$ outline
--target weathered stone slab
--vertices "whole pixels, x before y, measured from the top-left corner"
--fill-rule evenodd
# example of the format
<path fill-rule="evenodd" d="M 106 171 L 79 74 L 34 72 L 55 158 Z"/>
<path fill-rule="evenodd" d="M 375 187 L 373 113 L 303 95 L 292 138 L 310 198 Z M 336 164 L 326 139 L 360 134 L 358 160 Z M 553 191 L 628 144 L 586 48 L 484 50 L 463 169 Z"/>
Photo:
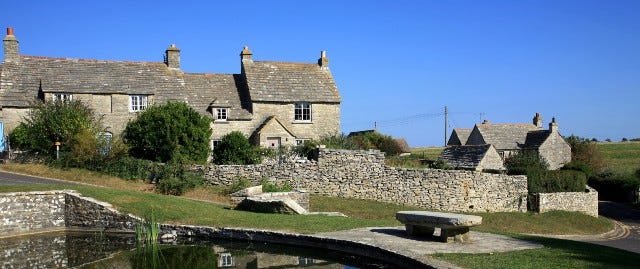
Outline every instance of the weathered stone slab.
<path fill-rule="evenodd" d="M 459 214 L 438 212 L 422 211 L 400 211 L 396 213 L 396 219 L 405 225 L 407 234 L 415 236 L 433 236 L 436 228 L 440 228 L 440 240 L 444 242 L 470 242 L 469 228 L 482 224 L 482 217 L 478 216 Z"/>

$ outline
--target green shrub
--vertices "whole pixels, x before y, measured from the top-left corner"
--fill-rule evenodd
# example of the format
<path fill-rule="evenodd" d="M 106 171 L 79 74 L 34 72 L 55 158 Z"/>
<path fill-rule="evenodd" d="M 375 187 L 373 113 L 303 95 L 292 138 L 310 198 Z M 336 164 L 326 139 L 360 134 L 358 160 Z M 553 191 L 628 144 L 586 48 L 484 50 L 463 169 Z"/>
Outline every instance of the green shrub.
<path fill-rule="evenodd" d="M 590 177 L 588 181 L 589 185 L 598 191 L 600 200 L 604 200 L 622 202 L 636 202 L 637 197 L 633 197 L 640 187 L 640 179 L 632 175 L 616 173 L 611 171 L 605 171 Z"/>
<path fill-rule="evenodd" d="M 167 163 L 167 164 L 161 167 L 158 175 L 156 188 L 159 193 L 179 196 L 189 190 L 197 187 L 203 185 L 204 180 L 204 176 L 187 168 L 181 163 L 177 161 Z"/>
<path fill-rule="evenodd" d="M 324 136 L 317 141 L 317 145 L 325 145 L 326 148 L 337 149 L 356 150 L 361 149 L 352 139 L 343 134 L 336 134 L 332 135 Z"/>
<path fill-rule="evenodd" d="M 586 174 L 580 171 L 570 170 L 559 170 L 555 171 L 537 170 L 529 170 L 527 174 L 529 193 L 542 193 L 565 192 L 585 192 L 587 180 Z"/>
<path fill-rule="evenodd" d="M 573 161 L 571 162 L 566 164 L 560 169 L 565 170 L 571 170 L 580 171 L 584 173 L 588 176 L 591 176 L 592 172 L 591 167 L 588 165 L 579 161 Z"/>
<path fill-rule="evenodd" d="M 265 192 L 289 192 L 293 190 L 293 186 L 287 183 L 280 185 L 270 182 L 267 178 L 263 179 L 261 183 L 262 185 L 262 191 Z"/>
<path fill-rule="evenodd" d="M 429 165 L 430 168 L 435 169 L 443 169 L 447 170 L 452 168 L 451 167 L 449 164 L 442 160 L 437 160 Z"/>
<path fill-rule="evenodd" d="M 196 163 L 204 163 L 208 158 L 210 151 L 209 141 L 211 134 L 210 124 L 211 120 L 201 115 L 195 110 L 183 102 L 168 102 L 161 105 L 154 105 L 139 113 L 136 118 L 128 123 L 123 133 L 124 142 L 129 146 L 129 152 L 133 157 L 162 162 L 168 162 L 178 156 L 186 161 Z"/>
<path fill-rule="evenodd" d="M 17 127 L 13 129 L 11 133 L 9 135 L 9 142 L 12 149 L 27 149 L 27 148 L 29 144 L 29 140 L 27 131 L 27 127 L 24 123 L 20 123 Z"/>
<path fill-rule="evenodd" d="M 533 170 L 537 171 L 539 170 L 543 171 L 548 169 L 548 165 L 544 159 L 537 154 L 537 152 L 525 150 L 518 153 L 507 158 L 505 162 L 505 165 L 507 169 L 507 173 L 511 175 L 524 175 L 528 174 L 528 172 Z"/>
<path fill-rule="evenodd" d="M 247 188 L 251 187 L 251 182 L 248 178 L 244 177 L 238 177 L 235 182 L 231 185 L 229 189 L 229 193 L 234 193 Z"/>
<path fill-rule="evenodd" d="M 315 153 L 315 149 L 319 146 L 318 142 L 311 140 L 309 140 L 304 142 L 304 143 L 293 148 L 293 150 L 296 154 L 300 156 L 305 157 L 310 160 L 312 159 L 316 159 Z"/>
<path fill-rule="evenodd" d="M 142 180 L 150 182 L 156 179 L 160 172 L 160 164 L 151 161 L 129 157 L 122 157 L 106 163 L 98 171 L 127 180 Z"/>
<path fill-rule="evenodd" d="M 585 164 L 590 167 L 590 170 L 595 173 L 599 172 L 603 169 L 604 165 L 604 160 L 602 155 L 600 151 L 598 150 L 596 142 L 591 140 L 573 135 L 566 138 L 567 143 L 571 146 L 572 154 L 572 161 L 576 162 L 580 162 Z"/>
<path fill-rule="evenodd" d="M 394 156 L 402 153 L 402 150 L 396 141 L 390 136 L 382 134 L 376 131 L 371 132 L 367 132 L 362 134 L 351 136 L 350 139 L 354 141 L 361 149 L 377 149 L 381 151 L 386 153 L 387 156 Z"/>
<path fill-rule="evenodd" d="M 233 164 L 237 165 L 256 164 L 261 163 L 263 155 L 266 151 L 251 145 L 246 137 L 240 131 L 233 131 L 223 137 L 213 151 L 213 163 L 223 165 L 229 165 Z"/>

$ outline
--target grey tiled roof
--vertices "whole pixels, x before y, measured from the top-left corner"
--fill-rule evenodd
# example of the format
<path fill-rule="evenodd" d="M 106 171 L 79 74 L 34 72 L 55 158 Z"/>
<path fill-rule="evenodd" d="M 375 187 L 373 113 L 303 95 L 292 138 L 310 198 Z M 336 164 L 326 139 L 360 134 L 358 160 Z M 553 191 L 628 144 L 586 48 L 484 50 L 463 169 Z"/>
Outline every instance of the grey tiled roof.
<path fill-rule="evenodd" d="M 482 136 L 484 140 L 484 144 L 492 144 L 498 150 L 520 149 L 523 148 L 526 141 L 527 133 L 531 131 L 541 130 L 541 128 L 531 124 L 498 124 L 484 123 L 482 124 L 476 124 L 474 130 L 471 132 L 479 132 Z M 474 142 L 469 140 L 468 144 L 474 144 Z"/>
<path fill-rule="evenodd" d="M 211 110 L 218 107 L 225 108 L 230 108 L 228 112 L 228 120 L 234 120 L 251 119 L 251 114 L 248 109 L 248 100 L 244 99 L 246 90 L 242 85 L 242 79 L 240 75 L 224 74 L 194 74 L 184 73 L 185 89 L 185 95 L 189 105 L 198 111 L 209 111 L 208 115 L 211 116 Z M 169 93 L 163 96 L 171 96 Z"/>
<path fill-rule="evenodd" d="M 467 145 L 449 146 L 445 147 L 438 159 L 445 162 L 449 165 L 455 168 L 475 169 L 480 163 L 486 154 L 492 145 L 486 144 L 484 145 Z"/>
<path fill-rule="evenodd" d="M 540 130 L 536 131 L 532 131 L 528 133 L 527 134 L 525 142 L 525 148 L 536 149 L 540 147 L 547 139 L 551 133 L 551 131 L 547 130 Z"/>
<path fill-rule="evenodd" d="M 318 64 L 259 61 L 247 61 L 243 63 L 243 67 L 246 77 L 250 95 L 252 101 L 271 102 L 298 102 L 303 101 L 325 103 L 339 103 L 341 100 L 335 83 L 330 71 L 321 69 Z"/>
<path fill-rule="evenodd" d="M 469 128 L 454 128 L 447 144 L 448 145 L 465 145 L 469 136 L 471 133 L 473 129 Z"/>

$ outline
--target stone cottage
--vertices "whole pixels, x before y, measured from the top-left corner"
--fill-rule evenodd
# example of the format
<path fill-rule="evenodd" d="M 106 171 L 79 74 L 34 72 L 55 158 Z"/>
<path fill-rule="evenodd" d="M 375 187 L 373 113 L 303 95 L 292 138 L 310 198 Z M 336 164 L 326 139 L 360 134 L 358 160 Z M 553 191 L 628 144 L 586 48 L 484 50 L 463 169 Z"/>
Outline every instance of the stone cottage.
<path fill-rule="evenodd" d="M 323 50 L 316 63 L 300 63 L 253 60 L 253 53 L 246 47 L 240 52 L 240 74 L 187 73 L 181 70 L 180 49 L 173 44 L 166 49 L 163 62 L 110 61 L 30 56 L 20 55 L 18 41 L 12 29 L 8 28 L 4 40 L 4 59 L 0 68 L 0 119 L 5 125 L 5 135 L 17 126 L 28 110 L 31 102 L 38 99 L 46 102 L 72 100 L 81 100 L 96 112 L 102 115 L 109 135 L 116 135 L 122 132 L 127 122 L 152 104 L 170 101 L 181 101 L 188 104 L 200 113 L 210 118 L 212 132 L 211 143 L 212 147 L 226 134 L 232 131 L 240 131 L 257 144 L 275 147 L 282 145 L 291 145 L 326 135 L 340 133 L 340 108 L 341 98 L 329 68 L 329 60 Z"/>
<path fill-rule="evenodd" d="M 502 171 L 506 170 L 502 159 L 493 145 L 489 144 L 483 145 L 459 145 L 447 146 L 443 151 L 438 158 L 438 161 L 442 161 L 455 169 L 469 170 L 484 171 L 488 170 L 497 171 Z"/>
<path fill-rule="evenodd" d="M 558 124 L 554 117 L 547 130 L 542 128 L 542 116 L 537 112 L 533 120 L 533 124 L 492 124 L 485 120 L 483 123 L 475 125 L 471 131 L 464 145 L 493 145 L 495 149 L 503 161 L 513 155 L 524 150 L 530 150 L 539 154 L 549 165 L 549 169 L 554 170 L 561 168 L 563 165 L 571 161 L 571 149 L 569 145 L 560 134 Z"/>

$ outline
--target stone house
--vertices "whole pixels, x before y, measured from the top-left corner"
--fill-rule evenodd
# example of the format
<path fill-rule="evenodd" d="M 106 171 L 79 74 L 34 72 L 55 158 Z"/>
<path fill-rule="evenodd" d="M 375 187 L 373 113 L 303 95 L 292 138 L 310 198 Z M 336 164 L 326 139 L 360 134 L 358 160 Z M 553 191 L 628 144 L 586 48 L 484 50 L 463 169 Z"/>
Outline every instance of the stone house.
<path fill-rule="evenodd" d="M 537 112 L 533 120 L 533 124 L 492 124 L 485 120 L 483 123 L 475 125 L 468 137 L 465 145 L 493 145 L 495 149 L 503 161 L 513 155 L 521 151 L 526 150 L 534 151 L 546 161 L 549 165 L 549 170 L 556 170 L 560 168 L 565 164 L 571 161 L 571 149 L 569 145 L 560 134 L 558 124 L 554 118 L 549 125 L 549 129 L 546 130 L 542 128 L 542 116 Z"/>
<path fill-rule="evenodd" d="M 483 145 L 459 145 L 447 146 L 443 151 L 438 158 L 438 161 L 442 161 L 446 163 L 450 166 L 455 169 L 482 171 L 490 170 L 495 171 L 502 171 L 506 170 L 502 159 L 492 144 L 485 144 Z"/>
<path fill-rule="evenodd" d="M 180 50 L 173 44 L 166 49 L 163 62 L 112 61 L 26 56 L 19 53 L 19 42 L 9 27 L 4 38 L 4 59 L 0 67 L 0 119 L 5 125 L 5 135 L 18 125 L 34 100 L 51 101 L 80 100 L 102 116 L 109 136 L 120 134 L 128 121 L 152 104 L 170 101 L 181 101 L 187 103 L 201 114 L 211 118 L 211 147 L 226 134 L 232 131 L 239 131 L 251 138 L 254 143 L 264 146 L 294 145 L 309 139 L 318 139 L 323 135 L 340 133 L 340 108 L 341 98 L 329 68 L 329 61 L 324 50 L 316 63 L 301 63 L 266 61 L 254 61 L 252 52 L 246 47 L 240 52 L 240 74 L 187 73 L 180 69 Z"/>

